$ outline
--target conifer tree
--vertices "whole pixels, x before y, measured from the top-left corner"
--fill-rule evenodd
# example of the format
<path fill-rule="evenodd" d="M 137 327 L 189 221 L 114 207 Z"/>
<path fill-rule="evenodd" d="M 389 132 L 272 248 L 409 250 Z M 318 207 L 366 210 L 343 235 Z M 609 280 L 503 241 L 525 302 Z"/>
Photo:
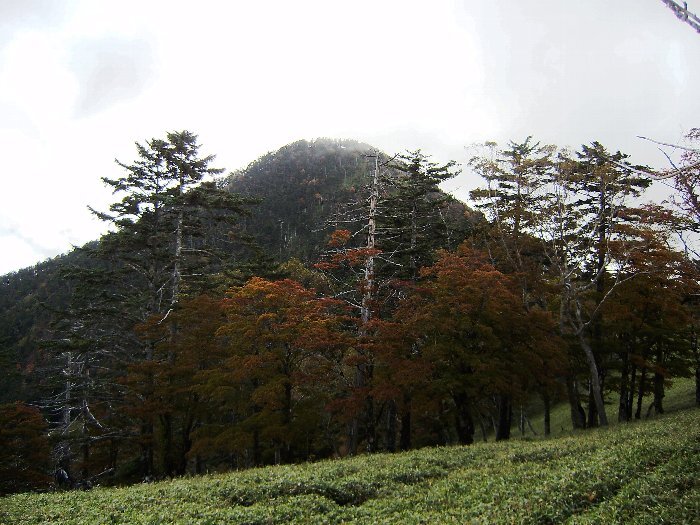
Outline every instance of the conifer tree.
<path fill-rule="evenodd" d="M 172 352 L 156 355 L 154 351 L 156 340 L 136 336 L 133 328 L 153 316 L 168 329 L 168 341 L 174 346 L 177 329 L 175 313 L 182 296 L 207 288 L 212 273 L 227 270 L 237 252 L 233 248 L 246 239 L 233 231 L 247 201 L 225 190 L 217 182 L 206 179 L 223 171 L 210 166 L 215 156 L 200 156 L 197 136 L 187 131 L 167 133 L 166 139 L 153 139 L 143 144 L 136 143 L 137 159 L 131 163 L 116 162 L 127 172 L 122 177 L 102 180 L 121 198 L 110 206 L 107 212 L 92 211 L 100 218 L 111 223 L 114 229 L 101 239 L 91 254 L 98 261 L 89 280 L 86 271 L 74 275 L 83 289 L 92 282 L 95 286 L 80 293 L 85 297 L 102 297 L 101 301 L 91 300 L 76 307 L 70 316 L 71 322 L 56 331 L 56 340 L 63 339 L 64 354 L 71 363 L 63 368 L 84 374 L 86 359 L 93 363 L 92 370 L 111 370 L 114 362 L 107 359 L 101 348 L 107 348 L 122 377 L 127 366 L 152 369 L 173 356 Z M 140 421 L 141 473 L 148 476 L 154 473 L 155 430 L 153 417 L 136 417 Z M 149 404 L 154 391 L 153 375 L 141 374 L 144 383 L 128 382 L 128 394 L 122 390 L 121 404 L 134 397 L 142 404 Z M 163 445 L 168 449 L 173 440 L 172 433 L 179 431 L 169 422 L 170 412 L 161 419 Z M 91 350 L 78 353 L 84 365 L 76 366 L 76 345 Z M 74 385 L 66 383 L 66 391 L 76 392 Z M 84 380 L 76 377 L 75 384 Z M 123 423 L 122 432 L 129 426 Z"/>

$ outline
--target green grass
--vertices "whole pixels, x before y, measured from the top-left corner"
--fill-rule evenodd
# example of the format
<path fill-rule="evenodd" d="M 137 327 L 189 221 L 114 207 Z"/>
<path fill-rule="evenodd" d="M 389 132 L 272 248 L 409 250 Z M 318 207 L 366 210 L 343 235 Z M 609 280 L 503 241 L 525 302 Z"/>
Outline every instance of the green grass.
<path fill-rule="evenodd" d="M 644 523 L 697 524 L 700 511 L 700 411 L 692 407 L 649 420 L 545 440 L 520 440 L 498 443 L 480 443 L 470 447 L 439 447 L 392 455 L 382 454 L 293 466 L 270 467 L 229 474 L 188 478 L 124 488 L 98 488 L 89 492 L 69 492 L 46 494 L 22 494 L 0 499 L 0 524 L 100 524 L 121 523 L 146 524 L 169 523 L 196 524 L 233 523 L 257 524 L 310 523 L 406 523 Z"/>
<path fill-rule="evenodd" d="M 665 412 L 669 413 L 688 408 L 693 407 L 695 402 L 695 380 L 690 378 L 675 378 L 667 390 L 663 403 Z M 570 416 L 570 410 L 568 402 L 561 402 L 552 408 L 550 418 L 551 437 L 565 436 L 573 434 Z M 542 437 L 544 433 L 543 408 L 541 401 L 535 399 L 526 409 L 526 413 L 538 437 Z M 606 406 L 610 426 L 617 426 L 617 399 L 613 395 Z M 521 437 L 518 422 L 520 414 L 517 408 L 514 413 L 511 435 L 515 440 Z M 652 396 L 647 396 L 644 401 L 642 414 L 642 418 L 645 419 L 647 409 L 652 400 Z M 530 428 L 526 426 L 525 438 L 530 438 L 534 436 Z M 480 439 L 482 434 L 477 431 L 475 438 Z M 493 430 L 488 435 L 488 439 L 493 439 Z"/>

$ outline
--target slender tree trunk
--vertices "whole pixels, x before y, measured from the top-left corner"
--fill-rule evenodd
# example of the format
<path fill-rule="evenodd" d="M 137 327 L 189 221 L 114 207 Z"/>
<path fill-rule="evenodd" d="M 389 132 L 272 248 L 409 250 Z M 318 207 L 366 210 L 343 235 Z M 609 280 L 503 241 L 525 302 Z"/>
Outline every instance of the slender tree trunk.
<path fill-rule="evenodd" d="M 628 394 L 627 399 L 626 409 L 627 417 L 627 421 L 630 421 L 632 419 L 633 411 L 634 401 L 636 390 L 636 383 L 637 371 L 636 366 L 633 362 L 631 369 L 630 378 L 630 385 Z"/>
<path fill-rule="evenodd" d="M 496 436 L 496 441 L 508 440 L 510 437 L 512 422 L 512 404 L 510 396 L 506 395 L 500 395 L 498 401 L 498 424 Z"/>
<path fill-rule="evenodd" d="M 173 418 L 171 413 L 165 413 L 160 417 L 163 430 L 163 473 L 171 478 L 174 474 L 173 449 L 174 448 L 173 437 Z"/>
<path fill-rule="evenodd" d="M 542 396 L 544 407 L 544 433 L 545 437 L 549 437 L 551 433 L 551 402 L 548 390 L 544 389 Z"/>
<path fill-rule="evenodd" d="M 83 411 L 81 432 L 82 448 L 82 457 L 81 480 L 84 481 L 89 478 L 89 466 L 90 448 L 87 421 L 87 400 L 83 399 L 83 405 L 82 409 Z"/>
<path fill-rule="evenodd" d="M 479 430 L 481 430 L 481 439 L 484 443 L 488 443 L 488 438 L 486 436 L 486 426 L 484 423 L 484 417 L 482 416 L 480 411 L 477 411 L 476 416 L 479 420 Z"/>
<path fill-rule="evenodd" d="M 367 452 L 374 452 L 376 448 L 376 434 L 375 411 L 374 400 L 373 396 L 366 396 L 366 408 L 365 412 L 366 416 L 366 448 Z"/>
<path fill-rule="evenodd" d="M 522 438 L 523 437 L 525 436 L 525 413 L 522 405 L 520 405 L 519 410 L 519 416 L 518 427 Z"/>
<path fill-rule="evenodd" d="M 73 384 L 72 382 L 74 365 L 72 352 L 67 352 L 67 358 L 66 367 L 63 371 L 66 377 L 65 388 L 63 395 L 63 402 L 61 408 L 61 434 L 67 436 L 72 419 L 72 408 Z M 70 476 L 71 470 L 71 455 L 72 457 L 70 442 L 66 440 L 62 440 L 57 446 L 57 453 L 59 466 L 65 470 Z"/>
<path fill-rule="evenodd" d="M 175 243 L 173 264 L 172 281 L 171 309 L 175 307 L 179 300 L 181 277 L 182 249 L 183 247 L 183 234 L 184 204 L 181 202 L 184 194 L 184 178 L 181 174 L 178 189 L 180 200 L 176 222 L 175 237 Z"/>
<path fill-rule="evenodd" d="M 697 333 L 693 327 L 691 334 L 691 349 L 693 354 L 695 358 L 695 398 L 696 406 L 700 408 L 700 352 L 698 352 L 698 346 Z"/>
<path fill-rule="evenodd" d="M 482 436 L 482 438 L 483 442 L 487 442 L 487 434 L 483 418 L 480 412 L 477 412 L 478 420 Z"/>
<path fill-rule="evenodd" d="M 373 174 L 367 225 L 367 241 L 366 246 L 370 253 L 365 262 L 361 311 L 361 324 L 359 334 L 360 338 L 367 336 L 367 327 L 372 315 L 373 290 L 374 286 L 375 257 L 372 252 L 376 247 L 376 218 L 379 195 L 379 168 L 378 153 L 375 157 L 375 168 Z M 348 450 L 351 455 L 356 455 L 359 441 L 360 417 L 364 415 L 367 427 L 374 425 L 373 418 L 367 411 L 372 409 L 373 404 L 371 400 L 367 399 L 364 405 L 365 412 L 354 417 L 350 425 L 348 440 Z M 366 363 L 361 363 L 356 366 L 354 383 L 355 389 L 363 389 L 368 383 L 368 372 Z M 374 439 L 373 435 L 367 438 Z"/>
<path fill-rule="evenodd" d="M 589 381 L 588 411 L 587 428 L 594 428 L 598 426 L 598 416 L 597 409 L 594 396 L 593 388 Z"/>
<path fill-rule="evenodd" d="M 284 425 L 288 427 L 291 425 L 292 419 L 292 384 L 290 379 L 285 382 L 284 389 Z M 282 443 L 282 451 L 281 453 L 283 462 L 287 463 L 292 461 L 290 444 L 288 439 L 286 442 Z"/>
<path fill-rule="evenodd" d="M 623 352 L 621 356 L 622 364 L 619 395 L 618 418 L 618 422 L 628 421 L 629 417 L 627 401 L 628 397 L 629 367 L 629 356 L 628 352 Z"/>
<path fill-rule="evenodd" d="M 182 445 L 179 451 L 176 466 L 176 475 L 184 475 L 187 471 L 188 460 L 187 456 L 192 446 L 192 438 L 191 434 L 193 426 L 191 420 L 183 424 L 181 437 Z"/>
<path fill-rule="evenodd" d="M 696 406 L 700 408 L 700 363 L 699 361 L 696 365 L 695 372 L 695 396 Z"/>
<path fill-rule="evenodd" d="M 580 345 L 584 351 L 589 368 L 592 393 L 599 420 L 601 426 L 608 427 L 608 421 L 602 393 L 602 384 L 601 386 L 599 371 L 593 351 L 582 330 L 578 334 Z"/>
<path fill-rule="evenodd" d="M 252 452 L 253 466 L 258 466 L 262 464 L 261 455 L 260 433 L 258 429 L 253 430 L 253 447 Z"/>
<path fill-rule="evenodd" d="M 474 441 L 474 424 L 469 405 L 467 396 L 464 394 L 456 394 L 452 396 L 456 406 L 456 429 L 459 443 L 463 445 L 471 445 Z"/>
<path fill-rule="evenodd" d="M 396 400 L 392 399 L 387 403 L 387 419 L 386 442 L 386 450 L 389 452 L 395 452 L 396 448 L 397 428 L 396 429 L 397 409 Z"/>
<path fill-rule="evenodd" d="M 411 431 L 412 423 L 411 425 L 412 409 L 412 398 L 410 394 L 404 392 L 403 399 L 401 417 L 400 448 L 404 451 L 408 450 L 412 447 Z"/>
<path fill-rule="evenodd" d="M 154 425 L 151 416 L 146 415 L 142 419 L 142 423 L 140 427 L 141 449 L 141 459 L 144 478 L 154 476 Z M 146 391 L 143 396 L 150 400 L 153 396 L 153 392 L 155 387 L 153 374 L 148 371 L 145 383 Z M 152 361 L 154 358 L 154 343 L 150 340 L 146 345 L 145 361 Z"/>
<path fill-rule="evenodd" d="M 654 375 L 654 399 L 653 403 L 655 414 L 664 414 L 663 399 L 665 396 L 664 380 L 664 376 L 660 373 L 656 372 Z"/>
<path fill-rule="evenodd" d="M 533 427 L 530 420 L 527 416 L 527 414 L 524 414 L 524 421 L 527 425 L 530 430 L 533 434 L 533 435 L 537 436 L 538 434 L 534 428 Z"/>
<path fill-rule="evenodd" d="M 663 366 L 663 351 L 661 345 L 657 343 L 656 368 L 654 375 L 654 400 L 653 402 L 655 413 L 659 415 L 664 413 L 663 404 L 663 399 L 665 395 L 664 380 L 664 376 L 660 371 Z"/>
<path fill-rule="evenodd" d="M 586 425 L 585 414 L 580 403 L 580 399 L 576 382 L 570 375 L 566 379 L 567 394 L 570 406 L 570 415 L 573 429 L 584 429 Z"/>
<path fill-rule="evenodd" d="M 635 414 L 635 419 L 641 419 L 641 416 L 643 400 L 646 384 L 646 368 L 642 368 L 638 391 L 637 406 Z"/>

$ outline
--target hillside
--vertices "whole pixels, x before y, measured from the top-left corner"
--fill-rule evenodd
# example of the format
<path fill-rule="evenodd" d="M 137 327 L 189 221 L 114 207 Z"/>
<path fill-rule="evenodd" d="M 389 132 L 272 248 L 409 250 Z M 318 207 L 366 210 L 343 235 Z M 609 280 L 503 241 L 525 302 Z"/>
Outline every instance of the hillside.
<path fill-rule="evenodd" d="M 300 140 L 261 157 L 244 169 L 231 174 L 227 180 L 227 187 L 233 192 L 260 200 L 259 204 L 251 208 L 251 217 L 246 220 L 247 230 L 276 259 L 282 261 L 295 257 L 305 261 L 316 261 L 327 240 L 329 229 L 341 206 L 355 200 L 369 182 L 374 161 L 367 156 L 379 152 L 370 145 L 351 140 L 318 139 L 313 141 Z M 455 200 L 450 205 L 450 217 L 453 224 L 458 225 L 464 222 L 465 205 Z"/>
<path fill-rule="evenodd" d="M 224 183 L 231 192 L 258 200 L 258 204 L 250 206 L 251 215 L 243 220 L 243 229 L 255 240 L 266 255 L 279 262 L 295 257 L 305 262 L 315 262 L 327 239 L 330 218 L 338 206 L 351 200 L 367 181 L 371 167 L 365 155 L 378 151 L 370 145 L 351 140 L 318 139 L 314 141 L 301 140 L 264 155 L 245 168 L 230 175 Z M 0 402 L 32 399 L 34 394 L 31 375 L 42 340 L 50 336 L 49 326 L 53 312 L 65 309 L 70 293 L 70 286 L 60 278 L 61 269 L 73 265 L 84 267 L 89 260 L 84 253 L 74 251 L 0 277 Z M 451 206 L 453 221 L 464 221 L 464 204 L 454 200 Z"/>
<path fill-rule="evenodd" d="M 327 234 L 325 226 L 332 212 L 338 205 L 351 199 L 358 188 L 367 181 L 370 167 L 365 156 L 374 151 L 371 146 L 356 141 L 321 139 L 314 141 L 297 141 L 265 155 L 253 162 L 246 168 L 230 175 L 227 180 L 228 188 L 233 192 L 261 200 L 251 211 L 251 217 L 246 220 L 247 229 L 269 253 L 279 260 L 285 260 L 291 257 L 309 260 L 317 256 Z"/>
<path fill-rule="evenodd" d="M 48 336 L 52 312 L 66 304 L 70 293 L 69 288 L 60 278 L 60 268 L 70 264 L 85 264 L 84 258 L 79 252 L 75 251 L 70 253 L 0 277 L 0 357 L 0 403 L 29 398 L 33 393 L 31 372 L 42 340 Z"/>
<path fill-rule="evenodd" d="M 700 513 L 700 422 L 696 409 L 683 410 L 649 422 L 631 424 L 549 440 L 476 444 L 469 447 L 428 448 L 401 454 L 380 454 L 294 466 L 269 467 L 228 474 L 179 479 L 124 488 L 48 494 L 23 494 L 0 499 L 0 522 L 10 524 L 175 523 L 190 524 L 223 523 L 269 524 L 278 523 L 607 523 L 694 523 Z"/>

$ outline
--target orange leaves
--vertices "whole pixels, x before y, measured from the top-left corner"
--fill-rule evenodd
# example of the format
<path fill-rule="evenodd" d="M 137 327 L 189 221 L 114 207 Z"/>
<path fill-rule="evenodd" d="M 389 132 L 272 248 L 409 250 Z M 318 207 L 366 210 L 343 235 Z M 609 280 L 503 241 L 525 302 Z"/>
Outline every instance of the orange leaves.
<path fill-rule="evenodd" d="M 320 417 L 324 401 L 323 389 L 328 388 L 329 374 L 337 352 L 346 344 L 342 331 L 343 313 L 337 301 L 317 297 L 315 292 L 290 279 L 275 281 L 254 277 L 243 286 L 230 289 L 221 304 L 224 317 L 217 333 L 228 355 L 219 368 L 206 373 L 207 383 L 219 385 L 218 390 L 228 388 L 231 403 L 249 424 L 274 434 L 274 439 L 283 441 L 291 439 L 290 429 L 296 418 L 302 418 L 300 406 L 312 411 L 302 417 L 308 420 Z"/>
<path fill-rule="evenodd" d="M 541 310 L 526 311 L 517 284 L 511 276 L 503 274 L 488 263 L 483 254 L 463 244 L 455 253 L 440 252 L 436 264 L 422 272 L 427 281 L 400 305 L 396 317 L 419 338 L 423 357 L 446 385 L 458 385 L 473 392 L 514 391 L 525 386 L 528 376 L 542 375 L 542 362 L 555 362 L 560 351 L 558 345 L 547 344 L 555 339 L 556 327 L 549 313 Z M 417 376 L 422 371 L 420 367 L 407 367 L 405 374 Z"/>
<path fill-rule="evenodd" d="M 343 262 L 352 267 L 363 266 L 369 258 L 379 255 L 382 251 L 378 249 L 364 248 L 355 248 L 357 249 L 348 250 L 343 253 L 333 255 L 334 262 L 338 263 Z"/>
<path fill-rule="evenodd" d="M 334 247 L 338 247 L 345 246 L 351 236 L 351 231 L 344 229 L 342 230 L 337 230 L 332 233 L 329 241 L 327 246 Z"/>
<path fill-rule="evenodd" d="M 313 291 L 305 288 L 298 282 L 291 280 L 270 281 L 255 277 L 242 287 L 229 290 L 229 297 L 223 304 L 226 321 L 218 332 L 247 347 L 254 346 L 258 351 L 273 349 L 283 354 L 290 349 L 291 353 L 314 350 L 320 346 L 334 344 L 333 331 L 339 320 L 331 310 L 336 306 L 335 302 L 318 298 Z"/>

